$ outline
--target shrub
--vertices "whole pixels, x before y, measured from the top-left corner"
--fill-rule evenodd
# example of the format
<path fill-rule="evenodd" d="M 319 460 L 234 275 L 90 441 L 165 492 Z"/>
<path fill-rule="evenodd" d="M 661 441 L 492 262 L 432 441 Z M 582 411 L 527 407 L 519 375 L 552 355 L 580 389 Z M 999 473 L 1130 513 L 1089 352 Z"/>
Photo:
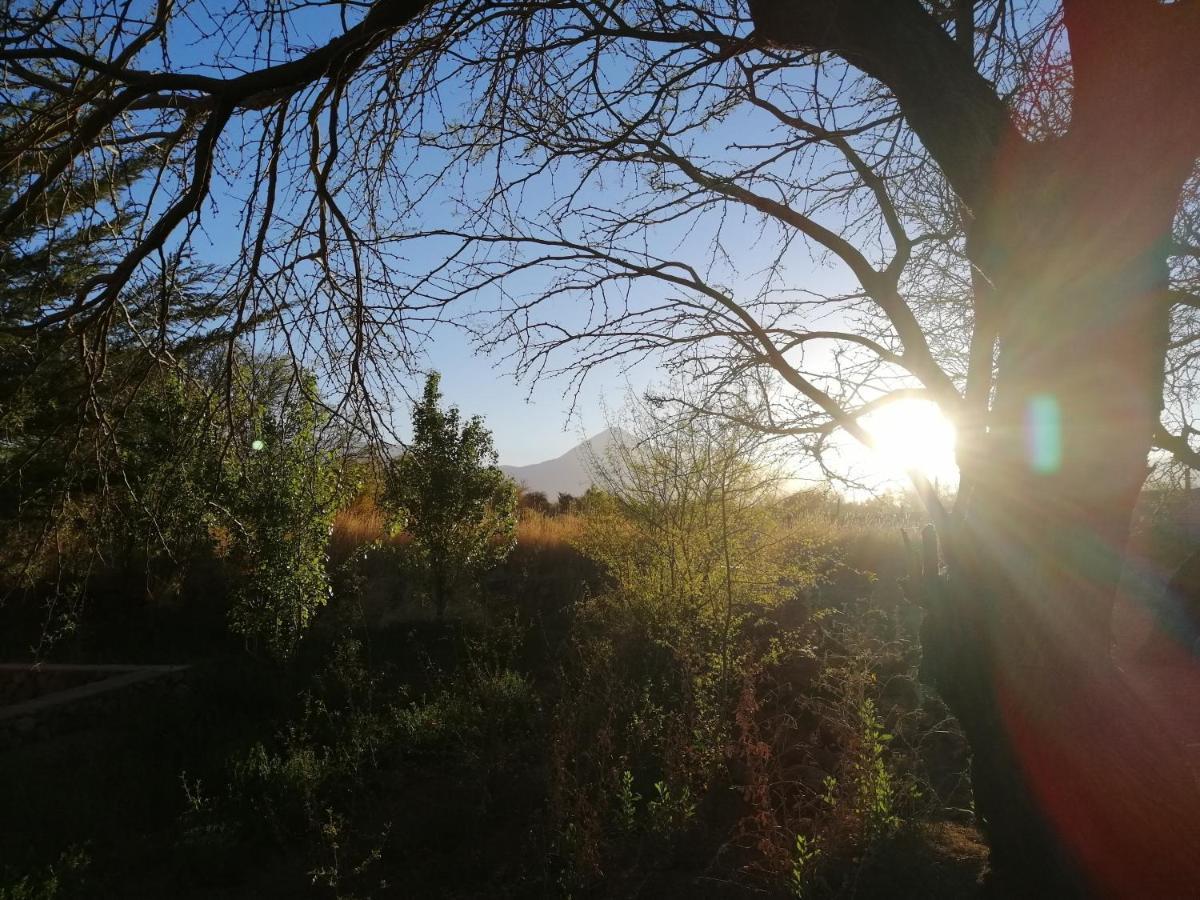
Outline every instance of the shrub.
<path fill-rule="evenodd" d="M 626 427 L 601 468 L 606 490 L 591 490 L 580 504 L 582 525 L 575 545 L 606 572 L 607 586 L 580 604 L 562 677 L 564 697 L 553 713 L 551 811 L 568 877 L 583 885 L 602 876 L 607 881 L 632 873 L 635 868 L 664 864 L 695 824 L 698 805 L 726 779 L 727 750 L 733 738 L 740 675 L 762 651 L 754 635 L 776 608 L 817 577 L 812 556 L 777 512 L 776 477 L 757 451 L 756 436 L 693 422 L 672 430 L 643 411 L 643 418 Z"/>
<path fill-rule="evenodd" d="M 918 652 L 910 636 L 895 634 L 895 623 L 867 604 L 845 600 L 837 606 L 814 611 L 807 622 L 772 639 L 773 649 L 747 671 L 735 717 L 738 726 L 731 754 L 736 785 L 747 806 L 730 845 L 745 856 L 747 874 L 766 885 L 790 876 L 794 894 L 807 896 L 819 890 L 834 895 L 857 881 L 862 872 L 914 822 L 939 814 L 940 798 L 924 788 L 929 777 L 920 750 L 925 737 L 946 724 L 936 710 L 920 700 L 913 689 Z"/>
<path fill-rule="evenodd" d="M 228 506 L 222 517 L 232 535 L 232 554 L 241 569 L 229 621 L 235 631 L 280 657 L 291 652 L 315 613 L 331 596 L 327 570 L 329 537 L 334 517 L 344 493 L 334 455 L 318 447 L 316 404 L 303 399 L 278 412 L 260 408 L 253 417 L 244 453 L 231 468 Z"/>
<path fill-rule="evenodd" d="M 62 853 L 55 863 L 36 873 L 9 878 L 6 873 L 0 876 L 0 900 L 56 900 L 68 896 L 81 896 L 86 882 L 86 876 L 91 860 L 85 849 L 73 846 Z"/>
<path fill-rule="evenodd" d="M 441 408 L 440 377 L 435 371 L 428 376 L 422 400 L 413 408 L 413 443 L 389 471 L 384 497 L 396 529 L 412 534 L 412 547 L 422 564 L 439 619 L 456 588 L 505 558 L 512 548 L 516 529 L 516 487 L 499 469 L 490 433 L 477 415 L 463 424 L 457 407 Z"/>
<path fill-rule="evenodd" d="M 228 415 L 213 417 L 212 391 L 226 391 L 224 361 L 199 360 L 188 370 L 156 368 L 146 376 L 105 439 L 113 446 L 73 455 L 55 482 L 38 485 L 39 501 L 30 520 L 6 523 L 7 563 L 20 547 L 26 559 L 15 564 L 31 593 L 48 593 L 46 633 L 74 626 L 85 597 L 105 594 L 125 603 L 139 592 L 159 605 L 233 593 L 229 622 L 235 631 L 275 654 L 286 654 L 328 592 L 324 569 L 330 521 L 340 502 L 339 469 L 333 453 L 321 442 L 326 423 L 311 375 L 297 379 L 289 363 L 237 353 L 233 367 Z"/>
<path fill-rule="evenodd" d="M 421 696 L 368 666 L 361 642 L 345 637 L 337 642 L 301 696 L 298 712 L 282 724 L 273 736 L 252 742 L 229 757 L 227 785 L 214 795 L 205 796 L 194 782 L 184 779 L 192 805 L 185 818 L 185 832 L 194 847 L 214 844 L 305 848 L 321 880 L 348 878 L 359 865 L 345 865 L 350 857 L 374 864 L 383 861 L 387 822 L 403 808 L 404 774 L 424 766 L 460 772 L 465 779 L 486 783 L 489 773 L 514 755 L 522 758 L 537 717 L 538 701 L 528 680 L 510 668 L 488 659 L 485 648 L 472 649 L 473 659 L 456 677 L 441 677 Z"/>

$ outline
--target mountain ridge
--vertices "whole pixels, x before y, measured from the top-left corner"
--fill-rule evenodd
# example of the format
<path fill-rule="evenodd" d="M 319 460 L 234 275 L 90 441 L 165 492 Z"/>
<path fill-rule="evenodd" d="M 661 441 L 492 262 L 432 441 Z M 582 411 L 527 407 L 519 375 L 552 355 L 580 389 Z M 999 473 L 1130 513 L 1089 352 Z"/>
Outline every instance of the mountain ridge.
<path fill-rule="evenodd" d="M 522 466 L 500 465 L 501 470 L 530 491 L 544 492 L 551 501 L 560 493 L 567 493 L 577 496 L 582 494 L 597 481 L 592 472 L 591 461 L 593 456 L 603 456 L 617 439 L 618 432 L 610 427 L 584 440 L 558 457 Z"/>

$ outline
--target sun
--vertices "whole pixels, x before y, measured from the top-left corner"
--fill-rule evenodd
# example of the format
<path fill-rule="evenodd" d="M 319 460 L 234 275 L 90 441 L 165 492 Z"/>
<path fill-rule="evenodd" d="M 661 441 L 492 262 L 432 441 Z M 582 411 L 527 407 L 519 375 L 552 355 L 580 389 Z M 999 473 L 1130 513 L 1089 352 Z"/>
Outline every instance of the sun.
<path fill-rule="evenodd" d="M 875 448 L 867 453 L 871 460 L 863 460 L 872 468 L 877 468 L 881 477 L 893 480 L 906 480 L 908 472 L 916 470 L 931 481 L 936 481 L 943 485 L 956 481 L 958 473 L 955 457 L 955 431 L 953 425 L 944 417 L 936 404 L 928 401 L 904 398 L 863 417 L 861 423 L 874 440 Z"/>

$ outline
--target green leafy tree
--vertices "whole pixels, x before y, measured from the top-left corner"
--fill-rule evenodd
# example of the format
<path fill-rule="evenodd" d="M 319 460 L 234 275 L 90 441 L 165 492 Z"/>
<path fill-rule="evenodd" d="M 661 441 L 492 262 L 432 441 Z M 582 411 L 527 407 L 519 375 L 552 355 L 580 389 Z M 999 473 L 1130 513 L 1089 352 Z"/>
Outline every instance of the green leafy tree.
<path fill-rule="evenodd" d="M 649 402 L 633 402 L 620 427 L 611 429 L 618 437 L 592 465 L 605 490 L 589 489 L 582 502 L 584 526 L 577 546 L 608 572 L 620 603 L 654 628 L 687 634 L 686 646 L 711 654 L 707 661 L 725 692 L 730 691 L 737 668 L 737 635 L 741 624 L 792 595 L 797 586 L 811 583 L 817 577 L 808 536 L 783 521 L 780 501 L 783 476 L 760 432 L 709 419 L 666 415 Z M 680 385 L 677 394 L 686 395 L 686 387 Z"/>
<path fill-rule="evenodd" d="M 144 568 L 148 586 L 180 590 L 192 564 L 217 554 L 226 556 L 231 567 L 230 629 L 275 657 L 287 656 L 331 593 L 326 569 L 328 540 L 334 516 L 344 497 L 339 459 L 321 440 L 325 421 L 312 375 L 295 378 L 287 359 L 241 357 L 235 362 L 227 415 L 214 416 L 211 393 L 219 378 L 200 372 L 189 380 L 168 371 L 130 409 L 122 425 L 122 477 L 129 490 L 103 505 L 92 531 L 107 557 L 129 568 Z"/>
<path fill-rule="evenodd" d="M 258 405 L 250 414 L 242 448 L 230 465 L 229 508 L 221 510 L 216 520 L 230 531 L 235 555 L 242 570 L 230 615 L 233 629 L 277 656 L 288 656 L 318 610 L 332 594 L 327 569 L 328 542 L 334 516 L 346 496 L 336 455 L 319 444 L 320 417 L 318 406 L 311 398 L 316 385 L 309 375 L 301 391 L 285 395 L 283 403 Z"/>
<path fill-rule="evenodd" d="M 129 224 L 129 205 L 112 201 L 160 155 L 154 149 L 122 156 L 99 172 L 62 180 L 0 233 L 0 370 L 0 520 L 7 519 L 18 510 L 39 515 L 55 493 L 60 493 L 72 446 L 83 446 L 91 432 L 78 430 L 86 399 L 95 400 L 129 381 L 125 372 L 111 372 L 103 388 L 80 366 L 81 346 L 77 335 L 60 325 L 33 334 L 28 329 L 73 301 L 79 287 L 97 275 L 112 252 L 113 237 Z M 3 159 L 5 177 L 0 185 L 0 204 L 11 204 L 21 184 L 38 173 L 38 160 L 27 154 L 16 153 Z M 21 126 L 21 110 L 9 104 L 0 109 L 0 136 L 9 137 Z M 25 110 L 36 110 L 53 104 L 53 98 L 36 91 L 25 98 Z M 132 291 L 124 298 L 133 311 L 139 306 L 134 295 L 144 296 L 146 291 Z"/>
<path fill-rule="evenodd" d="M 504 558 L 515 544 L 517 493 L 515 484 L 498 467 L 491 434 L 478 415 L 464 422 L 457 407 L 442 408 L 439 373 L 431 372 L 427 378 L 422 399 L 413 407 L 413 443 L 390 471 L 384 500 L 393 514 L 396 526 L 411 533 L 439 617 L 444 616 L 446 605 L 463 581 L 476 576 Z"/>
<path fill-rule="evenodd" d="M 601 487 L 591 487 L 577 505 L 581 521 L 574 546 L 604 573 L 587 600 L 576 608 L 569 660 L 563 667 L 563 700 L 553 713 L 556 754 L 552 777 L 565 799 L 552 809 L 558 833 L 575 835 L 562 849 L 581 874 L 616 864 L 621 834 L 641 847 L 669 846 L 696 813 L 696 801 L 727 775 L 731 749 L 739 744 L 739 715 L 770 650 L 753 635 L 769 633 L 788 646 L 795 636 L 783 633 L 777 608 L 820 574 L 806 535 L 784 517 L 780 501 L 781 474 L 761 434 L 705 418 L 679 417 L 651 402 L 635 401 L 611 432 L 614 441 L 591 462 Z M 686 385 L 672 385 L 674 395 L 687 396 Z"/>
<path fill-rule="evenodd" d="M 185 253 L 167 254 L 158 273 L 141 275 L 121 293 L 127 315 L 107 324 L 104 354 L 63 322 L 30 331 L 76 302 L 79 291 L 111 262 L 122 234 L 132 228 L 141 208 L 123 189 L 165 158 L 163 145 L 150 141 L 111 157 L 104 166 L 61 180 L 0 233 L 0 356 L 0 579 L 5 588 L 21 585 L 48 602 L 42 639 L 66 633 L 77 623 L 84 598 L 97 592 L 97 575 L 115 576 L 118 593 L 142 580 L 147 597 L 159 601 L 179 596 L 194 564 L 213 555 L 215 534 L 229 535 L 226 548 L 236 568 L 231 627 L 276 653 L 286 652 L 328 592 L 323 558 L 338 485 L 333 459 L 317 447 L 318 414 L 312 379 L 297 379 L 281 361 L 206 349 L 230 335 L 209 326 L 228 310 L 227 297 L 210 289 L 207 268 L 193 265 Z M 3 159 L 8 177 L 0 187 L 0 204 L 11 204 L 22 182 L 39 174 L 37 154 L 14 151 Z M 31 91 L 22 106 L 0 109 L 0 135 L 18 135 L 25 113 L 56 103 L 54 96 Z M 185 309 L 178 332 L 163 319 L 165 305 Z"/>
<path fill-rule="evenodd" d="M 208 553 L 211 541 L 207 525 L 216 501 L 221 497 L 224 479 L 221 428 L 213 420 L 203 385 L 166 368 L 154 368 L 109 437 L 118 452 L 112 456 L 84 456 L 66 462 L 61 477 L 46 485 L 52 492 L 65 480 L 89 508 L 87 548 L 110 562 L 109 567 L 125 574 L 122 584 L 132 584 L 142 577 L 147 598 L 164 599 L 179 592 L 194 562 Z"/>
<path fill-rule="evenodd" d="M 160 597 L 177 589 L 197 548 L 206 543 L 206 496 L 219 480 L 210 398 L 232 395 L 208 389 L 215 369 L 204 357 L 204 340 L 177 341 L 163 317 L 165 305 L 183 304 L 187 334 L 223 310 L 223 297 L 212 291 L 207 267 L 193 265 L 185 252 L 163 254 L 158 272 L 141 274 L 121 293 L 125 315 L 108 323 L 103 352 L 76 327 L 88 318 L 38 327 L 75 305 L 79 292 L 111 262 L 121 235 L 133 230 L 142 207 L 123 190 L 166 157 L 165 144 L 151 140 L 104 157 L 103 164 L 58 181 L 0 233 L 0 581 L 4 588 L 54 586 L 47 623 L 68 626 L 96 571 L 145 576 L 146 594 Z M 14 141 L 0 155 L 7 176 L 0 186 L 0 203 L 12 203 L 21 185 L 38 174 L 41 161 Z M 52 107 L 62 98 L 33 90 L 0 110 L 0 137 L 21 135 L 23 115 Z"/>
<path fill-rule="evenodd" d="M 325 559 L 332 520 L 343 498 L 340 460 L 331 448 L 312 376 L 295 379 L 289 361 L 236 354 L 227 396 L 223 360 L 201 359 L 182 372 L 162 366 L 152 368 L 104 437 L 114 449 L 111 454 L 82 453 L 67 461 L 55 458 L 68 440 L 48 431 L 40 438 L 52 450 L 25 467 L 27 474 L 0 524 L 6 543 L 2 580 L 21 585 L 47 604 L 41 647 L 73 630 L 80 623 L 85 600 L 113 592 L 127 594 L 140 583 L 148 600 L 158 603 L 188 598 L 190 577 L 216 560 L 228 578 L 229 628 L 274 656 L 287 656 L 330 592 Z"/>

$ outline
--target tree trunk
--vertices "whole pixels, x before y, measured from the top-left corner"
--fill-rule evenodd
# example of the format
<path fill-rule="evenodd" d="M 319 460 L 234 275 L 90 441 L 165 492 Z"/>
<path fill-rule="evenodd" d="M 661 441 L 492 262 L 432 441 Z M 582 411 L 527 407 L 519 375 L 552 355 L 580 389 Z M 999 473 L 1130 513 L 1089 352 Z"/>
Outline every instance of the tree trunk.
<path fill-rule="evenodd" d="M 927 632 L 930 670 L 972 743 L 977 808 L 992 847 L 995 873 L 1020 883 L 1021 895 L 1108 897 L 1188 897 L 1200 890 L 1200 793 L 1180 749 L 1125 685 L 1112 663 L 1110 622 L 1133 508 L 1146 475 L 1151 436 L 1159 420 L 1168 321 L 1166 243 L 1174 207 L 1151 208 L 1154 191 L 1123 194 L 1093 149 L 1066 141 L 1032 148 L 997 180 L 1005 194 L 971 236 L 973 257 L 993 286 L 991 316 L 999 343 L 995 387 L 986 429 L 965 439 L 960 458 L 966 492 L 962 530 L 944 540 L 948 576 Z"/>
<path fill-rule="evenodd" d="M 440 560 L 434 560 L 431 569 L 431 592 L 434 603 L 437 618 L 439 622 L 444 620 L 446 607 L 449 599 L 450 588 L 446 564 Z"/>
<path fill-rule="evenodd" d="M 961 200 L 977 285 L 973 372 L 991 373 L 993 341 L 999 341 L 995 383 L 972 384 L 971 418 L 960 424 L 960 533 L 943 535 L 948 575 L 936 592 L 924 632 L 927 669 L 967 732 L 974 754 L 976 801 L 1000 872 L 1026 875 L 1019 896 L 1200 897 L 1200 810 L 1195 781 L 1174 745 L 1122 683 L 1109 654 L 1111 613 L 1133 506 L 1146 474 L 1147 456 L 1159 416 L 1169 308 L 1165 292 L 1171 223 L 1200 148 L 1200 54 L 1197 4 L 1122 0 L 1062 0 L 1062 14 L 1071 57 L 1070 120 L 1061 136 L 1024 137 L 1012 110 L 973 66 L 974 59 L 937 24 L 925 4 L 896 0 L 750 0 L 757 39 L 789 49 L 832 51 L 885 85 Z"/>

